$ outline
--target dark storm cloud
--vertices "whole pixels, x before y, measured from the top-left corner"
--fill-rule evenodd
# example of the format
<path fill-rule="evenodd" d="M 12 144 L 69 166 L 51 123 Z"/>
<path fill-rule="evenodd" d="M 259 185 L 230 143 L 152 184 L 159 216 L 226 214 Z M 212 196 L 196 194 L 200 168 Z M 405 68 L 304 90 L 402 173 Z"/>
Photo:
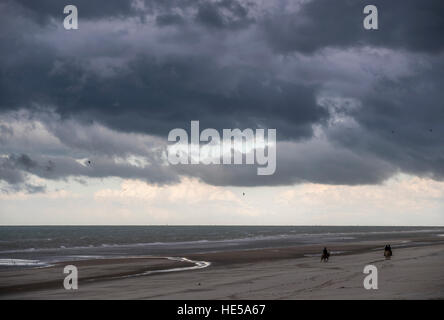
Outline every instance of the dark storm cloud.
<path fill-rule="evenodd" d="M 301 10 L 293 13 L 282 12 L 268 17 L 263 25 L 264 31 L 270 44 L 279 52 L 287 53 L 295 51 L 309 53 L 325 47 L 346 47 L 362 45 L 379 46 L 389 48 L 397 48 L 425 52 L 441 52 L 444 48 L 444 40 L 441 35 L 444 28 L 444 20 L 442 16 L 444 9 L 444 2 L 436 0 L 425 1 L 407 0 L 394 0 L 390 1 L 382 0 L 367 1 L 363 0 L 340 0 L 336 1 L 322 0 L 313 0 L 302 6 Z M 378 8 L 379 18 L 379 30 L 369 32 L 363 28 L 363 8 L 369 4 L 374 5 Z"/>
<path fill-rule="evenodd" d="M 253 69 L 249 66 L 218 66 L 213 57 L 202 55 L 166 55 L 162 57 L 144 56 L 137 57 L 128 64 L 126 72 L 114 77 L 104 78 L 84 70 L 83 66 L 76 61 L 60 59 L 47 48 L 42 48 L 40 52 L 29 52 L 30 56 L 25 62 L 4 68 L 2 80 L 2 109 L 8 109 L 26 105 L 30 107 L 36 104 L 54 106 L 59 114 L 65 117 L 76 116 L 87 121 L 96 120 L 119 130 L 144 132 L 164 136 L 173 128 L 189 125 L 190 120 L 200 119 L 205 126 L 218 129 L 234 127 L 280 127 L 280 138 L 298 138 L 311 136 L 311 124 L 321 121 L 327 117 L 326 111 L 315 103 L 315 87 L 280 80 L 268 70 Z M 53 72 L 56 59 L 64 66 L 57 71 Z"/>
<path fill-rule="evenodd" d="M 233 0 L 224 0 L 217 2 L 203 2 L 199 5 L 196 20 L 205 27 L 218 29 L 223 28 L 239 28 L 247 26 L 249 23 L 253 23 L 254 19 L 248 18 L 248 11 L 247 7 L 242 5 L 238 2 Z"/>
<path fill-rule="evenodd" d="M 299 9 L 287 8 L 288 2 L 275 0 L 274 6 L 260 7 L 260 3 L 230 0 L 212 1 L 70 1 L 79 7 L 80 30 L 69 31 L 62 30 L 63 8 L 59 1 L 15 1 L 0 3 L 0 112 L 4 114 L 25 109 L 37 113 L 49 107 L 58 117 L 41 117 L 41 121 L 63 146 L 55 155 L 22 148 L 23 155 L 9 142 L 17 139 L 13 128 L 0 123 L 0 143 L 2 158 L 0 180 L 32 190 L 26 185 L 27 173 L 48 179 L 64 179 L 68 177 L 106 177 L 141 178 L 153 183 L 170 183 L 178 181 L 180 175 L 197 176 L 207 183 L 221 185 L 282 185 L 306 181 L 336 184 L 380 183 L 398 171 L 444 179 L 442 142 L 443 104 L 443 57 L 444 3 L 440 1 L 371 1 L 379 10 L 379 31 L 364 31 L 362 24 L 364 7 L 368 1 L 324 0 L 301 1 Z M 201 128 L 277 128 L 279 143 L 277 173 L 272 176 L 257 176 L 255 168 L 214 166 L 162 167 L 160 158 L 134 143 L 119 139 L 117 133 L 141 133 L 166 138 L 168 131 L 176 127 L 188 129 L 191 120 L 200 120 Z M 332 110 L 320 105 L 318 99 L 322 95 L 356 100 L 361 107 L 342 111 L 356 126 L 331 125 Z M 133 154 L 149 159 L 151 165 L 144 168 L 114 163 L 109 158 L 120 154 L 126 156 Z M 96 166 L 91 170 L 74 159 L 93 155 Z M 97 123 L 102 124 L 117 134 L 82 130 Z M 384 54 L 406 62 L 398 67 L 385 66 Z M 321 144 L 313 136 L 315 127 L 321 128 L 326 136 Z M 386 52 L 379 56 L 370 54 L 366 57 L 359 48 Z M 334 49 L 350 53 L 333 59 Z M 307 144 L 289 146 L 288 141 Z M 71 120 L 80 125 L 67 126 Z M 361 66 L 353 70 L 356 60 Z"/>
<path fill-rule="evenodd" d="M 0 143 L 5 141 L 6 139 L 10 138 L 13 134 L 13 130 L 7 126 L 3 124 L 1 124 L 0 127 Z"/>
<path fill-rule="evenodd" d="M 173 10 L 179 9 L 183 10 L 189 8 L 196 9 L 196 14 L 192 16 L 192 19 L 197 21 L 208 27 L 222 28 L 229 27 L 239 27 L 253 21 L 246 16 L 248 12 L 247 7 L 253 5 L 249 3 L 242 4 L 236 0 L 222 0 L 214 2 L 202 0 L 99 0 L 92 1 L 85 0 L 71 0 L 68 4 L 77 6 L 79 12 L 79 16 L 83 19 L 90 20 L 108 18 L 138 17 L 143 21 L 145 15 L 156 13 L 157 17 L 157 22 L 161 25 L 181 24 L 185 21 L 183 17 Z M 26 15 L 40 23 L 49 23 L 50 19 L 62 20 L 64 16 L 62 14 L 64 8 L 68 3 L 64 3 L 57 0 L 41 0 L 37 1 L 17 0 L 8 0 L 8 5 L 12 7 L 18 13 Z"/>
<path fill-rule="evenodd" d="M 161 26 L 180 25 L 184 24 L 185 22 L 185 20 L 181 15 L 177 14 L 161 14 L 156 16 L 156 21 L 157 25 Z"/>
<path fill-rule="evenodd" d="M 163 61 L 158 61 L 148 58 L 133 61 L 130 65 L 130 71 L 127 76 L 116 79 L 102 80 L 91 79 L 83 88 L 80 96 L 76 93 L 65 95 L 56 105 L 65 106 L 57 109 L 62 115 L 85 112 L 89 115 L 99 111 L 100 119 L 111 127 L 126 131 L 133 130 L 166 136 L 169 130 L 175 127 L 188 127 L 191 120 L 200 119 L 202 126 L 220 129 L 234 127 L 279 127 L 281 137 L 309 137 L 311 133 L 311 124 L 320 121 L 327 116 L 325 110 L 315 104 L 314 88 L 284 82 L 274 79 L 270 81 L 268 76 L 259 70 L 237 67 L 229 67 L 219 68 L 203 57 L 170 57 Z M 237 87 L 226 92 L 222 87 L 225 82 L 228 86 L 231 81 L 237 81 Z M 97 105 L 104 106 L 106 112 L 98 110 Z M 69 103 L 75 99 L 76 106 Z"/>
<path fill-rule="evenodd" d="M 89 163 L 81 163 L 70 157 L 58 156 L 45 156 L 36 155 L 32 158 L 27 154 L 19 155 L 12 154 L 1 159 L 0 166 L 0 179 L 5 181 L 12 185 L 17 185 L 22 184 L 27 181 L 27 174 L 32 174 L 41 178 L 55 180 L 65 180 L 70 177 L 75 177 L 82 176 L 95 178 L 118 177 L 132 179 L 142 179 L 150 183 L 157 184 L 175 183 L 179 182 L 179 178 L 176 173 L 156 163 L 146 167 L 139 167 L 126 164 L 118 164 L 108 157 L 95 157 L 91 159 Z M 33 164 L 30 166 L 27 161 Z"/>
<path fill-rule="evenodd" d="M 396 169 L 395 165 L 371 155 L 365 154 L 360 155 L 342 147 L 328 145 L 324 142 L 318 141 L 308 144 L 294 145 L 288 142 L 278 143 L 277 169 L 274 175 L 266 176 L 257 175 L 257 167 L 244 165 L 234 166 L 230 165 L 208 166 L 203 165 L 195 166 L 182 165 L 175 168 L 180 174 L 197 177 L 209 184 L 223 186 L 227 185 L 238 186 L 265 186 L 288 185 L 306 182 L 329 184 L 355 185 L 380 183 L 391 176 Z"/>
<path fill-rule="evenodd" d="M 21 191 L 31 194 L 36 193 L 41 193 L 46 191 L 46 187 L 41 185 L 35 185 L 27 182 L 27 175 L 26 171 L 30 170 L 36 166 L 36 163 L 31 160 L 28 155 L 24 155 L 17 156 L 13 155 L 9 157 L 0 158 L 0 181 L 4 181 L 8 184 L 5 186 L 0 186 L 0 191 L 6 193 Z"/>
<path fill-rule="evenodd" d="M 48 22 L 48 18 L 55 18 L 63 21 L 63 15 L 62 15 L 64 7 L 69 4 L 77 6 L 77 7 L 82 18 L 89 19 L 108 17 L 119 17 L 133 15 L 137 13 L 136 9 L 133 5 L 134 1 L 117 1 L 97 0 L 93 1 L 83 0 L 71 0 L 67 2 L 64 2 L 56 0 L 41 0 L 37 1 L 17 0 L 7 0 L 10 6 L 13 6 L 17 9 L 21 9 L 23 14 L 27 14 L 31 18 L 35 19 L 40 22 Z"/>
<path fill-rule="evenodd" d="M 364 107 L 355 110 L 349 113 L 360 124 L 360 129 L 355 131 L 347 129 L 332 130 L 330 139 L 347 148 L 363 154 L 370 154 L 386 161 L 397 165 L 401 171 L 417 175 L 429 176 L 440 180 L 444 179 L 444 153 L 442 148 L 444 133 L 444 96 L 442 74 L 444 74 L 444 61 L 441 56 L 430 60 L 430 66 L 414 75 L 405 76 L 396 80 L 383 78 L 361 99 Z"/>
<path fill-rule="evenodd" d="M 1 159 L 0 164 L 0 179 L 6 181 L 7 183 L 12 185 L 21 183 L 25 181 L 25 178 L 23 172 L 17 169 L 12 161 L 8 158 L 4 159 Z"/>

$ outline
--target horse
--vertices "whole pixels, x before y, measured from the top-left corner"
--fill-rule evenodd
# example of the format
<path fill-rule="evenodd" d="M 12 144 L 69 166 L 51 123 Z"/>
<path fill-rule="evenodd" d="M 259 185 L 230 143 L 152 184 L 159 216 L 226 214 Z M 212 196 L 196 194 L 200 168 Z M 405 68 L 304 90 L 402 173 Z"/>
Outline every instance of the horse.
<path fill-rule="evenodd" d="M 321 257 L 321 262 L 324 261 L 324 262 L 328 262 L 330 254 L 328 251 L 327 253 L 323 253 Z"/>
<path fill-rule="evenodd" d="M 390 250 L 386 250 L 388 249 L 384 250 L 384 255 L 385 259 L 391 259 L 392 253 L 392 251 Z"/>

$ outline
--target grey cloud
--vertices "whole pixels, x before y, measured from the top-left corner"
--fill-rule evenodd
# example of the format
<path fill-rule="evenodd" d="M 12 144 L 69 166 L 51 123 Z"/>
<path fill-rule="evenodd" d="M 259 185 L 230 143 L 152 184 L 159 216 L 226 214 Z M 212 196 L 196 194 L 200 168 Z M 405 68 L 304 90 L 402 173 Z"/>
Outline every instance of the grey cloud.
<path fill-rule="evenodd" d="M 46 187 L 42 185 L 36 185 L 32 184 L 27 181 L 28 180 L 26 171 L 31 170 L 36 165 L 35 162 L 30 159 L 29 156 L 23 154 L 19 156 L 11 155 L 13 156 L 5 157 L 0 158 L 0 182 L 3 181 L 7 183 L 0 186 L 0 191 L 4 193 L 12 193 L 20 191 L 23 191 L 30 194 L 37 193 L 42 193 L 46 191 Z"/>
<path fill-rule="evenodd" d="M 63 9 L 68 4 L 77 6 L 79 12 L 79 16 L 83 19 L 89 19 L 109 17 L 120 17 L 133 15 L 137 14 L 137 9 L 134 5 L 136 1 L 114 1 L 98 0 L 94 1 L 82 0 L 71 0 L 67 3 L 55 0 L 41 0 L 37 1 L 15 0 L 8 0 L 8 5 L 13 6 L 17 10 L 22 10 L 21 13 L 26 14 L 40 23 L 48 23 L 50 18 L 54 18 L 61 21 L 64 19 Z"/>
<path fill-rule="evenodd" d="M 366 45 L 390 48 L 396 48 L 424 52 L 441 52 L 444 48 L 444 41 L 440 35 L 444 27 L 442 16 L 444 9 L 444 2 L 437 0 L 427 1 L 405 0 L 396 0 L 390 1 L 380 0 L 370 1 L 358 0 L 354 1 L 344 0 L 333 1 L 325 0 L 312 0 L 303 5 L 300 10 L 292 13 L 278 12 L 269 16 L 262 25 L 267 39 L 274 49 L 282 53 L 299 52 L 309 53 L 327 47 L 349 47 Z M 368 31 L 363 28 L 363 8 L 370 3 L 378 8 L 379 18 L 379 31 Z"/>
<path fill-rule="evenodd" d="M 10 138 L 13 134 L 13 130 L 9 127 L 3 124 L 1 124 L 0 127 L 0 143 L 2 143 L 5 139 Z"/>
<path fill-rule="evenodd" d="M 24 154 L 21 155 L 17 157 L 15 156 L 10 157 L 10 159 L 14 164 L 17 167 L 22 168 L 26 170 L 29 170 L 34 168 L 37 167 L 37 163 L 31 159 L 28 155 Z"/>
<path fill-rule="evenodd" d="M 280 142 L 277 146 L 277 169 L 274 175 L 266 176 L 257 176 L 257 166 L 247 165 L 195 165 L 191 166 L 181 165 L 176 168 L 179 174 L 197 177 L 209 184 L 223 186 L 227 185 L 236 186 L 264 186 L 289 185 L 298 183 L 309 182 L 325 184 L 346 185 L 377 184 L 392 176 L 397 169 L 395 165 L 373 156 L 356 153 L 345 148 L 331 145 L 326 141 L 316 139 L 306 143 Z"/>
<path fill-rule="evenodd" d="M 25 177 L 23 173 L 15 168 L 14 164 L 9 161 L 9 159 L 1 159 L 0 164 L 0 179 L 6 181 L 7 183 L 12 185 L 21 183 L 25 181 Z"/>
<path fill-rule="evenodd" d="M 191 120 L 200 119 L 205 126 L 216 128 L 244 127 L 279 127 L 281 138 L 290 137 L 297 138 L 311 136 L 311 125 L 328 117 L 327 113 L 315 103 L 315 87 L 283 81 L 267 70 L 252 69 L 246 66 L 219 66 L 211 57 L 199 56 L 167 56 L 160 58 L 146 56 L 135 59 L 127 66 L 128 70 L 121 75 L 105 79 L 89 73 L 84 73 L 83 68 L 75 63 L 66 62 L 62 73 L 52 74 L 48 71 L 53 68 L 53 61 L 46 54 L 40 58 L 37 54 L 29 63 L 14 67 L 12 76 L 4 80 L 2 108 L 19 104 L 32 107 L 33 103 L 48 104 L 55 107 L 58 113 L 63 117 L 75 116 L 86 121 L 99 121 L 119 130 L 144 132 L 164 136 L 174 127 L 182 127 Z M 20 87 L 15 86 L 14 78 L 20 77 Z M 8 73 L 13 71 L 7 68 Z"/>
<path fill-rule="evenodd" d="M 45 193 L 46 191 L 46 186 L 39 185 L 35 185 L 25 184 L 25 186 L 24 188 L 27 193 L 32 194 L 41 193 Z"/>
<path fill-rule="evenodd" d="M 0 178 L 10 184 L 24 185 L 29 173 L 48 179 L 64 179 L 68 177 L 102 177 L 113 176 L 144 179 L 153 183 L 174 183 L 183 175 L 197 176 L 208 183 L 222 185 L 282 185 L 306 181 L 337 184 L 379 183 L 396 173 L 403 172 L 443 179 L 442 123 L 444 118 L 442 103 L 443 41 L 440 33 L 444 22 L 440 13 L 444 10 L 442 1 L 373 1 L 380 13 L 380 31 L 364 31 L 362 25 L 364 1 L 333 1 L 315 0 L 303 2 L 297 11 L 283 10 L 278 0 L 275 7 L 255 9 L 260 4 L 246 1 L 146 1 L 140 7 L 125 1 L 74 1 L 88 23 L 68 35 L 51 19 L 61 16 L 61 8 L 50 1 L 17 1 L 2 2 L 0 25 L 0 117 L 23 108 L 35 113 L 60 143 L 54 149 L 13 146 L 15 131 L 5 125 L 0 126 L 1 155 L 10 155 L 2 162 Z M 164 167 L 156 146 L 163 149 L 167 133 L 175 127 L 188 129 L 191 120 L 200 120 L 201 128 L 276 128 L 283 151 L 279 151 L 277 173 L 272 177 L 257 177 L 255 168 L 214 166 Z M 317 102 L 322 95 L 358 101 L 360 109 L 338 108 L 355 126 L 331 125 L 332 111 Z M 111 159 L 119 154 L 124 157 L 136 154 L 147 159 L 153 164 L 144 168 L 116 163 Z M 94 168 L 85 167 L 74 160 L 84 157 L 94 159 Z M 326 143 L 319 143 L 313 136 L 316 126 L 325 134 Z M 307 142 L 307 148 L 292 149 L 287 142 Z M 151 135 L 152 139 L 132 139 L 124 134 Z M 54 110 L 56 116 L 42 117 L 42 109 Z M 368 48 L 382 54 L 366 54 L 355 48 Z M 347 54 L 333 59 L 334 49 Z M 103 132 L 95 124 L 103 125 L 109 131 Z M 106 26 L 116 26 L 115 30 L 107 31 Z M 142 17 L 136 23 L 130 17 Z"/>
<path fill-rule="evenodd" d="M 186 10 L 190 8 L 196 9 L 197 13 L 192 15 L 192 20 L 196 20 L 206 26 L 210 26 L 218 28 L 233 27 L 240 27 L 252 21 L 247 17 L 248 7 L 253 4 L 249 1 L 244 4 L 235 0 L 208 1 L 202 0 L 130 0 L 126 1 L 112 0 L 98 0 L 94 1 L 82 0 L 73 0 L 68 3 L 74 5 L 78 8 L 80 19 L 87 20 L 132 17 L 139 17 L 141 21 L 145 21 L 146 15 L 156 14 L 157 18 L 157 22 L 161 25 L 182 24 L 185 20 L 183 16 L 177 14 L 177 10 Z M 14 0 L 8 0 L 8 5 L 18 12 L 26 15 L 40 23 L 48 23 L 52 22 L 50 18 L 57 20 L 63 20 L 64 16 L 63 9 L 66 4 L 56 0 L 42 0 L 38 1 Z"/>
<path fill-rule="evenodd" d="M 31 184 L 24 183 L 20 184 L 10 184 L 6 186 L 0 186 L 0 192 L 8 194 L 9 193 L 23 192 L 29 194 L 33 194 L 44 193 L 47 191 L 46 186 L 42 185 L 33 185 Z"/>
<path fill-rule="evenodd" d="M 350 111 L 350 116 L 359 124 L 359 128 L 354 130 L 340 128 L 330 131 L 330 139 L 342 146 L 360 153 L 375 156 L 388 162 L 397 164 L 402 172 L 433 177 L 440 180 L 444 179 L 444 153 L 442 147 L 444 132 L 443 122 L 444 116 L 442 82 L 439 78 L 444 71 L 444 64 L 441 56 L 435 60 L 427 67 L 415 74 L 401 77 L 396 80 L 384 78 L 377 82 L 366 95 L 360 97 L 363 107 Z"/>
<path fill-rule="evenodd" d="M 31 161 L 31 155 L 23 155 L 19 156 L 12 154 L 6 157 L 1 165 L 0 180 L 4 180 L 11 185 L 20 185 L 27 180 L 27 174 L 32 174 L 44 179 L 55 180 L 65 180 L 71 177 L 86 177 L 95 178 L 118 177 L 132 179 L 141 179 L 154 184 L 176 183 L 180 180 L 176 173 L 157 163 L 153 163 L 145 167 L 140 167 L 124 163 L 118 163 L 108 157 L 103 157 L 96 156 L 90 160 L 91 164 L 81 164 L 73 158 L 68 156 L 63 156 L 33 155 Z M 23 166 L 20 158 L 28 158 L 34 165 L 32 166 Z"/>
<path fill-rule="evenodd" d="M 156 16 L 156 21 L 157 25 L 162 26 L 181 25 L 185 23 L 185 20 L 181 15 L 177 14 L 160 14 Z"/>
<path fill-rule="evenodd" d="M 204 1 L 199 5 L 196 20 L 205 27 L 220 29 L 226 28 L 235 29 L 245 27 L 254 22 L 254 19 L 248 17 L 248 8 L 236 1 L 232 0 L 221 0 L 223 1 L 216 2 Z"/>

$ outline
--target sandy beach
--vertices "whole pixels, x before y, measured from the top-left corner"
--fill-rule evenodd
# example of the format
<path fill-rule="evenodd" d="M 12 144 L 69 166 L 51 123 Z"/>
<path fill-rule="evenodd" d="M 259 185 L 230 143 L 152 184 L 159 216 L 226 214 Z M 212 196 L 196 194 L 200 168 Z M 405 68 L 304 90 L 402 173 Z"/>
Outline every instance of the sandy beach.
<path fill-rule="evenodd" d="M 188 256 L 191 260 L 212 262 L 210 266 L 196 270 L 185 270 L 196 266 L 192 262 L 149 257 L 135 257 L 123 259 L 101 259 L 73 262 L 79 269 L 79 289 L 68 291 L 63 288 L 63 268 L 67 263 L 41 268 L 0 271 L 0 299 L 444 299 L 444 243 L 440 240 L 430 241 L 426 243 L 418 240 L 394 250 L 394 257 L 390 260 L 384 260 L 380 248 L 384 242 L 370 242 L 351 244 L 336 244 L 331 250 L 338 253 L 333 255 L 328 263 L 320 263 L 318 255 L 311 253 L 319 251 L 319 246 L 310 245 L 288 248 L 277 248 L 198 254 Z M 363 270 L 368 263 L 378 268 L 378 290 L 366 290 L 363 286 L 364 275 Z M 165 272 L 158 272 L 172 269 L 179 271 Z M 395 245 L 404 243 L 399 240 Z"/>

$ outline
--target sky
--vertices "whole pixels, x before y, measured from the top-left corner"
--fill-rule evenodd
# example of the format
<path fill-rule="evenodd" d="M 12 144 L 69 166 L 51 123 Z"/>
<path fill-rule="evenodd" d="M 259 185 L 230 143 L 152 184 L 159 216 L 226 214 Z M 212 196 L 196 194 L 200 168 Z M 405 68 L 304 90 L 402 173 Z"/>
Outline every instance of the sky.
<path fill-rule="evenodd" d="M 101 224 L 352 225 L 444 225 L 444 37 L 444 2 L 440 0 L 151 0 L 71 0 L 67 4 L 54 0 L 5 0 L 0 2 L 0 225 Z M 258 175 L 254 165 L 171 165 L 166 159 L 169 132 L 175 128 L 190 129 L 190 122 L 198 120 L 201 128 L 228 129 L 276 129 L 276 171 L 271 175 Z M 65 30 L 63 7 L 68 4 L 77 5 L 79 24 L 78 30 Z M 370 3 L 378 8 L 378 30 L 363 29 L 364 7 Z"/>

